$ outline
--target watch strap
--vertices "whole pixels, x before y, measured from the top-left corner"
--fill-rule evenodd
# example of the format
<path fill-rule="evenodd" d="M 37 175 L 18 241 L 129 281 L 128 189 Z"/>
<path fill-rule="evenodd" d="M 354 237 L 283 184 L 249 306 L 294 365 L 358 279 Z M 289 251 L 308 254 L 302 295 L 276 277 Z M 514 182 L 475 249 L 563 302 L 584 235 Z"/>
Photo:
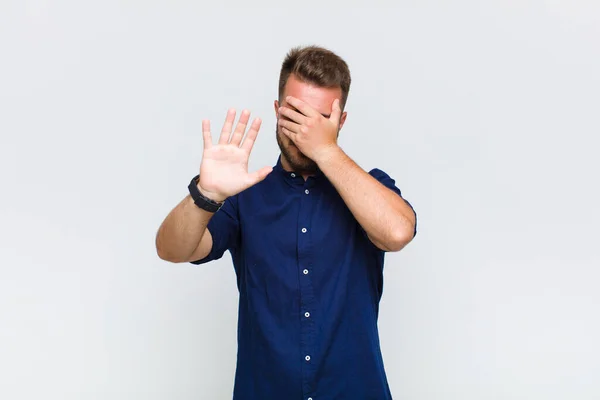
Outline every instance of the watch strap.
<path fill-rule="evenodd" d="M 188 187 L 189 192 L 195 204 L 200 208 L 206 211 L 213 213 L 217 212 L 222 206 L 224 202 L 217 202 L 203 195 L 198 188 L 197 184 L 198 184 L 199 175 L 196 175 L 191 181 Z"/>

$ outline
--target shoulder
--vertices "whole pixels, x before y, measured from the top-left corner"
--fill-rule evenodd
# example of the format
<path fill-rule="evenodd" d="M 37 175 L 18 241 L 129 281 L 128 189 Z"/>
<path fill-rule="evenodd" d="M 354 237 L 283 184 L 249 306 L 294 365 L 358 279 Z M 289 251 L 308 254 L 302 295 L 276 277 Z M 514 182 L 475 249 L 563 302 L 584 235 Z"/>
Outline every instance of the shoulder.
<path fill-rule="evenodd" d="M 274 175 L 277 171 L 273 171 L 263 180 L 249 187 L 236 195 L 236 201 L 238 204 L 241 213 L 263 207 L 272 202 L 274 198 L 280 197 L 282 192 L 280 184 Z"/>

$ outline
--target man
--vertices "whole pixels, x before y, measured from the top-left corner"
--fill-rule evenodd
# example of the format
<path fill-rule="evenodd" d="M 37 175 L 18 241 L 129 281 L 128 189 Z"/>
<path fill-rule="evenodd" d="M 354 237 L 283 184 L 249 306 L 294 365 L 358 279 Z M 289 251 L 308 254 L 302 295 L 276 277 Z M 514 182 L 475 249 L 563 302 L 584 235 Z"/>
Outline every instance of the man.
<path fill-rule="evenodd" d="M 159 256 L 164 260 L 200 264 L 221 258 L 226 250 L 230 251 L 236 273 L 239 292 L 238 351 L 233 399 L 317 400 L 324 399 L 391 399 L 380 349 L 377 323 L 379 302 L 382 294 L 384 253 L 402 249 L 416 234 L 416 216 L 411 206 L 403 198 L 393 179 L 379 169 L 366 172 L 351 160 L 337 144 L 338 134 L 346 119 L 345 107 L 351 80 L 347 63 L 328 49 L 312 46 L 290 50 L 282 65 L 279 84 L 279 99 L 274 102 L 277 121 L 276 137 L 281 153 L 274 168 L 268 167 L 248 173 L 248 158 L 262 122 L 255 118 L 246 134 L 249 112 L 243 111 L 234 130 L 235 110 L 229 110 L 218 143 L 213 143 L 209 121 L 203 121 L 204 151 L 199 174 L 189 185 L 190 194 L 170 212 L 158 231 L 156 244 Z"/>

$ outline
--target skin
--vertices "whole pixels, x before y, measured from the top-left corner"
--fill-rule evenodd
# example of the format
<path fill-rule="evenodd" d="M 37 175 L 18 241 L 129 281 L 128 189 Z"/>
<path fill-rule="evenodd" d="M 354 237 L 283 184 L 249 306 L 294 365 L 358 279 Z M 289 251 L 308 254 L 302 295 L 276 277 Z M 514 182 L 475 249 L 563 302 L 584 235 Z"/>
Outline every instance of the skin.
<path fill-rule="evenodd" d="M 325 138 L 317 136 L 313 137 L 314 143 L 303 146 L 304 152 L 300 151 L 294 141 L 284 133 L 286 123 L 293 122 L 291 118 L 294 114 L 298 114 L 294 106 L 289 104 L 287 100 L 288 95 L 302 100 L 324 116 L 329 117 L 332 111 L 332 101 L 337 98 L 341 98 L 342 92 L 340 88 L 321 88 L 305 83 L 291 75 L 287 81 L 281 102 L 275 100 L 274 105 L 277 122 L 276 134 L 277 142 L 281 151 L 281 159 L 283 168 L 301 174 L 305 179 L 316 172 L 318 166 L 313 159 L 314 156 L 310 150 L 314 148 L 318 150 L 322 144 L 319 140 Z M 336 130 L 336 138 L 345 121 L 347 113 L 343 112 L 337 122 L 333 119 L 329 123 L 333 126 L 329 127 Z"/>
<path fill-rule="evenodd" d="M 282 166 L 285 170 L 297 172 L 306 178 L 320 169 L 334 186 L 356 219 L 376 246 L 385 251 L 398 251 L 412 240 L 415 221 L 414 213 L 402 198 L 379 182 L 355 163 L 338 145 L 337 139 L 348 114 L 341 110 L 339 102 L 342 93 L 340 88 L 322 88 L 300 80 L 292 75 L 288 80 L 281 101 L 276 100 L 274 104 L 277 121 L 276 138 L 281 151 Z M 222 201 L 265 179 L 273 168 L 267 166 L 253 173 L 248 173 L 248 159 L 261 125 L 260 119 L 255 119 L 246 134 L 250 113 L 244 109 L 234 131 L 235 110 L 228 111 L 218 143 L 213 144 L 209 120 L 202 121 L 204 149 L 198 186 L 201 193 L 216 201 Z M 169 213 L 161 225 L 156 237 L 156 249 L 160 258 L 172 262 L 187 262 L 204 258 L 212 249 L 212 236 L 206 227 L 213 214 L 199 209 L 188 195 Z"/>
<path fill-rule="evenodd" d="M 243 111 L 234 131 L 233 129 L 236 113 L 235 109 L 229 109 L 218 142 L 213 144 L 209 120 L 203 120 L 202 124 L 204 147 L 198 182 L 197 186 L 201 193 L 214 201 L 224 201 L 227 197 L 232 196 L 261 181 L 272 171 L 272 167 L 267 166 L 253 173 L 248 173 L 248 160 L 262 122 L 256 117 L 245 135 L 251 113 L 247 110 Z M 156 236 L 156 248 L 159 257 L 164 260 L 177 263 L 199 260 L 209 254 L 213 243 L 210 231 L 206 228 L 213 214 L 203 210 L 195 205 L 191 196 L 187 195 L 167 216 L 161 225 Z"/>
<path fill-rule="evenodd" d="M 284 169 L 297 171 L 306 176 L 314 172 L 315 168 L 320 169 L 334 186 L 356 219 L 365 230 L 371 241 L 379 248 L 386 251 L 399 251 L 413 239 L 415 219 L 414 213 L 404 200 L 361 168 L 338 147 L 337 138 L 347 116 L 340 107 L 341 90 L 317 87 L 300 81 L 294 77 L 289 78 L 281 104 L 275 102 L 275 110 L 278 121 L 277 137 L 282 151 L 282 165 Z"/>

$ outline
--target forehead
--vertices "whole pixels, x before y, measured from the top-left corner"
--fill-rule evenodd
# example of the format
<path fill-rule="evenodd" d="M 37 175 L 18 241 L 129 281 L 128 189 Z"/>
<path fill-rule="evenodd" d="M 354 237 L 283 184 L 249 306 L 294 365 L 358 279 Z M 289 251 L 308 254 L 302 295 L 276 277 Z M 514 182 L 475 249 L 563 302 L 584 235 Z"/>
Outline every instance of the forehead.
<path fill-rule="evenodd" d="M 341 88 L 325 88 L 316 86 L 313 84 L 301 81 L 293 75 L 290 75 L 286 83 L 283 95 L 282 102 L 285 105 L 285 96 L 293 96 L 309 104 L 313 108 L 323 114 L 329 114 L 331 111 L 332 103 L 336 98 L 341 99 Z"/>

